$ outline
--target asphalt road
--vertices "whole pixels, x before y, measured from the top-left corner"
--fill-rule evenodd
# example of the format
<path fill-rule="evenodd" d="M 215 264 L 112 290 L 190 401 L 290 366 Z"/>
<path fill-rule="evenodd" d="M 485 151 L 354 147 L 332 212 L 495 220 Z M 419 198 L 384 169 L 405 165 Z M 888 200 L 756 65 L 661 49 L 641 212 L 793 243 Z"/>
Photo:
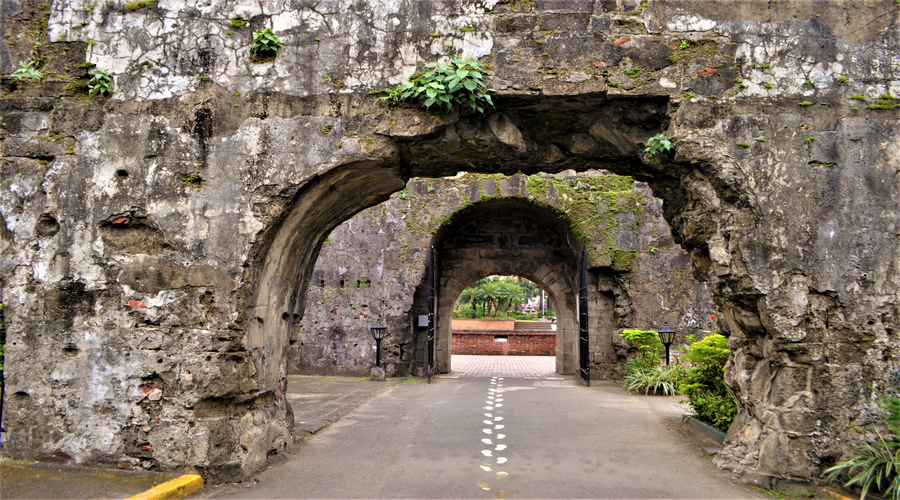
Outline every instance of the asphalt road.
<path fill-rule="evenodd" d="M 214 488 L 202 496 L 209 498 L 696 498 L 766 498 L 743 485 L 732 483 L 728 474 L 716 470 L 693 433 L 680 420 L 685 408 L 677 403 L 678 398 L 628 394 L 613 383 L 600 382 L 587 389 L 573 380 L 461 378 L 436 380 L 432 385 L 405 383 L 388 387 L 336 422 L 306 439 L 287 457 L 245 483 Z"/>

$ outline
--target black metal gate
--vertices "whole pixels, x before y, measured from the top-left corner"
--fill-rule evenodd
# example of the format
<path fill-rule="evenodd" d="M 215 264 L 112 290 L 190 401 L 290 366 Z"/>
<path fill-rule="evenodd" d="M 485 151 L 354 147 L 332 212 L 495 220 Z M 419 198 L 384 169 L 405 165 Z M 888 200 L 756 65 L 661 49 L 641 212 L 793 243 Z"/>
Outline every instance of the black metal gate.
<path fill-rule="evenodd" d="M 432 245 L 429 252 L 428 271 L 428 328 L 427 339 L 428 345 L 427 350 L 427 359 L 428 381 L 430 384 L 434 373 L 435 363 L 434 343 L 435 333 L 435 281 L 434 258 L 434 249 Z"/>
<path fill-rule="evenodd" d="M 582 256 L 579 277 L 579 299 L 578 303 L 579 315 L 579 366 L 581 379 L 585 385 L 590 386 L 589 347 L 588 312 L 587 287 L 588 283 L 587 272 L 587 254 L 585 245 Z"/>

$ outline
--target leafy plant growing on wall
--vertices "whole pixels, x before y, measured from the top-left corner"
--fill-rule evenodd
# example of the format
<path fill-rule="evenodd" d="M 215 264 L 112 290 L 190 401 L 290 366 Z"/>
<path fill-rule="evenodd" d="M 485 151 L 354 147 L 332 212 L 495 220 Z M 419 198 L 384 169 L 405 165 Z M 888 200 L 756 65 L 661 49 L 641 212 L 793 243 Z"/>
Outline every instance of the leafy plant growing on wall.
<path fill-rule="evenodd" d="M 661 151 L 667 151 L 673 148 L 671 141 L 667 140 L 664 134 L 660 133 L 648 139 L 645 151 L 648 152 L 651 157 L 654 156 Z"/>
<path fill-rule="evenodd" d="M 434 62 L 426 63 L 427 71 L 413 74 L 408 81 L 392 89 L 387 89 L 375 92 L 388 94 L 378 99 L 396 102 L 407 100 L 419 101 L 427 110 L 435 105 L 447 112 L 451 112 L 456 105 L 462 106 L 469 105 L 473 111 L 483 113 L 486 105 L 494 106 L 490 94 L 496 91 L 487 87 L 483 80 L 483 70 L 474 57 L 469 56 L 464 59 L 453 58 L 450 65 L 445 65 Z"/>
<path fill-rule="evenodd" d="M 97 68 L 90 71 L 92 76 L 88 83 L 89 95 L 111 96 L 112 92 L 112 78 L 103 68 Z"/>
<path fill-rule="evenodd" d="M 275 59 L 278 51 L 283 45 L 282 40 L 273 32 L 271 28 L 264 28 L 253 34 L 253 41 L 250 48 L 251 56 L 251 61 L 259 63 L 271 61 Z"/>
<path fill-rule="evenodd" d="M 33 68 L 34 61 L 19 61 L 20 68 L 16 69 L 9 77 L 17 80 L 28 79 L 40 79 L 44 76 L 37 69 Z"/>

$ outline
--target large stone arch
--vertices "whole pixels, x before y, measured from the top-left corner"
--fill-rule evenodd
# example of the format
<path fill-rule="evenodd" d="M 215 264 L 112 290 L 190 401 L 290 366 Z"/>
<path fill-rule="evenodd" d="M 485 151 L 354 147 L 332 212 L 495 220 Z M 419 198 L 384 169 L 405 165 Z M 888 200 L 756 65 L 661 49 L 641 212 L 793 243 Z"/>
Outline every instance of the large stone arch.
<path fill-rule="evenodd" d="M 44 26 L 37 11 L 2 26 L 20 40 L 0 56 L 5 75 L 16 60 L 29 60 L 36 36 L 71 55 L 48 59 L 45 73 L 83 79 L 83 59 L 108 69 L 118 90 L 110 100 L 85 103 L 86 93 L 52 76 L 40 86 L 4 81 L 2 203 L 2 288 L 8 330 L 5 419 L 11 455 L 29 457 L 64 452 L 80 462 L 171 469 L 188 464 L 224 477 L 249 474 L 276 442 L 287 418 L 279 389 L 285 339 L 313 259 L 327 228 L 388 193 L 373 181 L 452 175 L 461 170 L 512 174 L 603 168 L 647 182 L 662 200 L 675 240 L 684 245 L 716 298 L 719 331 L 729 334 L 733 353 L 726 376 L 742 403 L 719 463 L 744 480 L 813 479 L 853 446 L 852 427 L 880 422 L 877 391 L 898 386 L 898 195 L 895 100 L 878 96 L 897 91 L 897 76 L 887 71 L 899 45 L 894 16 L 861 15 L 851 2 L 784 1 L 724 10 L 718 2 L 616 2 L 566 3 L 430 2 L 425 16 L 405 2 L 377 1 L 320 15 L 304 3 L 212 4 L 187 12 L 163 4 L 137 11 L 83 8 L 76 2 L 53 2 L 48 30 L 35 36 L 29 26 Z M 441 115 L 377 105 L 366 92 L 401 82 L 421 63 L 467 53 L 489 57 L 497 107 L 486 114 Z M 249 32 L 231 32 L 222 21 L 236 15 L 273 27 L 287 40 L 275 63 L 255 65 L 248 61 Z M 335 199 L 321 192 L 315 205 L 294 196 L 349 165 L 367 182 Z M 674 143 L 674 151 L 651 157 L 643 152 L 649 137 L 662 133 Z M 278 262 L 296 265 L 280 277 Z M 189 443 L 184 450 L 165 445 L 173 440 Z M 374 46 L 365 39 L 382 32 Z M 32 374 L 54 373 L 53 381 Z"/>

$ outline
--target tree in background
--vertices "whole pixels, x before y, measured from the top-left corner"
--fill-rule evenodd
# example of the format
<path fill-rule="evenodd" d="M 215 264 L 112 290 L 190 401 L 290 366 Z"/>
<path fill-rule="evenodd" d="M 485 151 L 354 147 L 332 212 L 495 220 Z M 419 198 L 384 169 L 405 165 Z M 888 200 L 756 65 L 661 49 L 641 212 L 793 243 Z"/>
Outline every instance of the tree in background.
<path fill-rule="evenodd" d="M 532 282 L 516 276 L 490 276 L 473 283 L 460 293 L 455 309 L 459 312 L 454 316 L 463 317 L 492 317 L 516 315 L 523 304 L 541 293 L 541 288 Z M 479 305 L 481 310 L 479 315 Z"/>

